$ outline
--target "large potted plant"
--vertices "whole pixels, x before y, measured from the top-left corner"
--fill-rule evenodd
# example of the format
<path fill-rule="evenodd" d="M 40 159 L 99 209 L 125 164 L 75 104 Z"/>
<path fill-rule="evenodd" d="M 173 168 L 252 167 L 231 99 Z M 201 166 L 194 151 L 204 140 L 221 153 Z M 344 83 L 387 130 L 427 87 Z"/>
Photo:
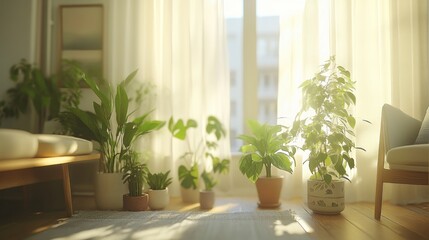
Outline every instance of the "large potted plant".
<path fill-rule="evenodd" d="M 32 106 L 36 114 L 36 120 L 37 122 L 35 132 L 40 133 L 45 132 L 45 124 L 50 120 L 58 119 L 62 107 L 65 108 L 78 106 L 80 101 L 81 93 L 79 86 L 80 79 L 73 77 L 74 73 L 70 71 L 69 65 L 65 65 L 64 72 L 62 72 L 63 77 L 69 78 L 64 83 L 64 89 L 60 89 L 56 76 L 47 76 L 38 68 L 30 64 L 24 58 L 18 63 L 10 67 L 10 79 L 15 85 L 7 90 L 5 98 L 0 101 L 0 125 L 3 118 L 17 118 L 22 114 L 27 113 Z"/>
<path fill-rule="evenodd" d="M 240 150 L 243 154 L 239 163 L 239 169 L 248 179 L 256 184 L 257 191 L 259 199 L 258 205 L 262 208 L 276 208 L 281 205 L 280 198 L 283 180 L 283 176 L 276 176 L 272 175 L 272 166 L 292 174 L 292 165 L 294 161 L 294 155 L 296 151 L 295 146 L 291 144 L 293 137 L 289 132 L 287 127 L 279 125 L 262 124 L 257 121 L 249 120 L 248 125 L 253 135 L 240 135 L 239 138 L 243 140 L 243 145 Z M 261 177 L 262 169 L 265 168 L 265 176 Z"/>
<path fill-rule="evenodd" d="M 356 103 L 356 98 L 354 94 L 354 83 L 350 77 L 350 72 L 343 67 L 336 64 L 335 57 L 331 57 L 324 65 L 322 65 L 320 70 L 314 77 L 303 82 L 300 87 L 302 90 L 302 108 L 297 114 L 293 125 L 292 132 L 294 135 L 302 139 L 302 149 L 308 152 L 308 157 L 305 162 L 307 162 L 312 175 L 308 182 L 308 207 L 315 212 L 322 213 L 333 214 L 341 212 L 344 208 L 344 179 L 349 180 L 346 168 L 352 169 L 355 165 L 355 160 L 351 154 L 355 146 L 353 139 L 354 135 L 355 119 L 350 110 Z"/>
<path fill-rule="evenodd" d="M 184 162 L 179 166 L 178 171 L 179 179 L 181 187 L 181 193 L 183 202 L 188 203 L 195 203 L 199 202 L 199 169 L 203 159 L 210 159 L 213 161 L 221 161 L 219 157 L 216 154 L 218 143 L 222 138 L 226 137 L 226 132 L 221 122 L 214 116 L 209 116 L 200 140 L 196 144 L 192 144 L 187 136 L 188 130 L 192 128 L 197 129 L 198 125 L 196 121 L 192 119 L 187 120 L 186 122 L 182 119 L 178 119 L 177 122 L 171 117 L 168 123 L 168 127 L 173 137 L 186 141 L 188 147 L 185 153 L 179 158 Z M 224 159 L 222 161 L 228 161 L 230 160 Z"/>
<path fill-rule="evenodd" d="M 123 194 L 123 210 L 130 211 L 142 211 L 147 210 L 148 204 L 148 194 L 143 192 L 143 184 L 148 172 L 147 165 L 137 160 L 138 153 L 131 151 L 129 155 L 125 156 L 125 164 L 122 170 L 123 174 L 122 178 L 124 183 L 128 184 L 128 194 Z"/>
<path fill-rule="evenodd" d="M 147 182 L 150 188 L 148 193 L 149 195 L 149 206 L 151 210 L 157 210 L 164 209 L 169 203 L 169 197 L 168 186 L 172 183 L 172 179 L 169 175 L 170 171 L 164 172 L 166 173 L 161 172 L 157 173 L 153 173 L 153 174 L 149 172 L 147 176 Z"/>
<path fill-rule="evenodd" d="M 166 122 L 155 120 L 148 120 L 149 112 L 130 120 L 131 116 L 134 111 L 130 111 L 129 106 L 130 99 L 129 99 L 126 88 L 135 76 L 137 72 L 137 70 L 127 76 L 127 78 L 114 87 L 109 82 L 103 82 L 99 83 L 95 81 L 90 77 L 81 72 L 81 77 L 95 94 L 98 100 L 93 102 L 93 111 L 85 111 L 75 107 L 70 107 L 62 114 L 67 120 L 67 125 L 76 135 L 88 139 L 93 140 L 98 143 L 101 156 L 99 167 L 99 172 L 96 176 L 96 200 L 97 204 L 100 209 L 122 209 L 122 196 L 127 190 L 125 185 L 121 181 L 122 175 L 121 170 L 123 166 L 125 158 L 129 156 L 135 141 L 144 135 L 161 128 Z"/>

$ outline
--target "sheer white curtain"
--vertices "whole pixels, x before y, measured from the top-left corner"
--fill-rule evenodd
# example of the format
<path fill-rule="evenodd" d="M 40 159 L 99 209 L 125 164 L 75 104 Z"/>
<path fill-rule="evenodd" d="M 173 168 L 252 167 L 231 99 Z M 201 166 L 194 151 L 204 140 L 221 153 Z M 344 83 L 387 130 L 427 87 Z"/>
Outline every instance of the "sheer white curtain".
<path fill-rule="evenodd" d="M 150 81 L 155 85 L 154 92 L 155 98 L 151 105 L 155 110 L 152 114 L 153 118 L 168 121 L 170 117 L 187 119 L 192 118 L 198 122 L 200 131 L 194 131 L 189 138 L 191 146 L 195 147 L 205 129 L 206 120 L 209 115 L 216 115 L 226 128 L 229 126 L 229 73 L 227 57 L 227 50 L 222 0 L 211 0 L 199 1 L 185 0 L 177 1 L 173 0 L 117 1 L 112 0 L 109 5 L 109 15 L 108 50 L 108 76 L 119 80 L 135 69 L 140 69 L 137 78 L 141 81 Z M 141 149 L 151 149 L 149 164 L 151 171 L 163 171 L 170 170 L 175 182 L 170 186 L 170 192 L 176 196 L 180 190 L 177 177 L 178 159 L 186 150 L 187 145 L 179 140 L 172 138 L 166 127 L 163 130 L 152 135 L 151 140 L 147 139 L 141 143 Z M 223 157 L 230 157 L 229 137 L 220 143 L 219 151 Z"/>
<path fill-rule="evenodd" d="M 359 120 L 356 129 L 356 145 L 366 148 L 367 152 L 357 151 L 356 156 L 356 167 L 352 172 L 352 181 L 346 188 L 346 197 L 348 201 L 374 201 L 377 156 L 380 124 L 381 106 L 385 103 L 390 103 L 421 120 L 429 104 L 427 35 L 428 31 L 427 0 L 313 0 L 301 1 L 289 1 L 294 7 L 286 8 L 281 20 L 279 74 L 279 92 L 278 113 L 284 124 L 288 124 L 294 117 L 300 105 L 300 91 L 298 87 L 300 82 L 313 76 L 321 64 L 331 55 L 337 55 L 337 63 L 349 69 L 356 84 L 357 104 L 354 111 L 358 118 L 370 120 L 373 124 L 367 124 Z M 428 200 L 429 192 L 427 187 L 393 186 L 386 185 L 385 198 L 402 203 Z M 308 168 L 305 164 L 302 169 L 298 168 L 289 180 L 294 183 L 294 189 L 285 189 L 285 197 L 304 196 L 305 183 L 308 177 Z"/>

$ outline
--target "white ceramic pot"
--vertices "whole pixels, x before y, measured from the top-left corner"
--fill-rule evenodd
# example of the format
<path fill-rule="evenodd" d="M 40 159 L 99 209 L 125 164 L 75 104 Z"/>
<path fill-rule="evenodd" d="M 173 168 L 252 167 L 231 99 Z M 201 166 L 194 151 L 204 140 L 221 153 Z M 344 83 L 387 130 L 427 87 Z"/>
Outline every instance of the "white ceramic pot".
<path fill-rule="evenodd" d="M 122 182 L 122 173 L 97 173 L 95 180 L 95 198 L 98 209 L 103 210 L 121 210 L 123 206 L 123 195 L 128 193 L 127 185 Z"/>
<path fill-rule="evenodd" d="M 212 209 L 214 207 L 215 199 L 215 195 L 214 191 L 200 191 L 199 202 L 200 200 L 200 208 L 206 210 Z"/>
<path fill-rule="evenodd" d="M 198 189 L 194 189 L 190 188 L 191 189 L 186 189 L 182 187 L 181 186 L 181 191 L 182 201 L 185 203 L 198 203 L 199 201 L 199 191 Z"/>
<path fill-rule="evenodd" d="M 25 131 L 12 129 L 0 129 L 0 159 L 4 159 L 27 158 L 32 158 L 36 155 L 38 148 L 38 141 L 35 135 Z"/>
<path fill-rule="evenodd" d="M 155 190 L 149 189 L 149 193 L 148 191 L 149 197 L 149 206 L 151 210 L 159 210 L 163 209 L 168 206 L 169 202 L 169 197 L 168 188 L 161 190 Z"/>
<path fill-rule="evenodd" d="M 316 213 L 327 214 L 338 214 L 345 209 L 344 199 L 344 181 L 340 180 L 336 181 L 332 181 L 328 186 L 325 182 L 318 180 L 307 180 L 307 189 L 308 197 L 307 202 L 308 206 L 312 211 Z"/>

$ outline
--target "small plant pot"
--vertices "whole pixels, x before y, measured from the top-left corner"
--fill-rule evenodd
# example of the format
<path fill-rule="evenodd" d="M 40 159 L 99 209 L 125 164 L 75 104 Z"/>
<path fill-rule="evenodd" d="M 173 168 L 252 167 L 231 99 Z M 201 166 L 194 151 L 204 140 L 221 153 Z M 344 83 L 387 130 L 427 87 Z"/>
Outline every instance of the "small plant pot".
<path fill-rule="evenodd" d="M 169 197 L 168 188 L 161 190 L 154 190 L 150 189 L 148 193 L 149 195 L 149 206 L 151 210 L 160 210 L 165 208 L 169 203 Z"/>
<path fill-rule="evenodd" d="M 338 214 L 343 211 L 345 207 L 344 200 L 344 181 L 340 180 L 332 181 L 330 185 L 327 185 L 324 181 L 316 180 L 307 180 L 307 204 L 310 209 L 315 213 L 332 215 L 333 214 Z"/>
<path fill-rule="evenodd" d="M 123 210 L 128 211 L 143 211 L 147 210 L 148 206 L 148 194 L 144 194 L 140 196 L 129 196 L 129 194 L 125 194 L 124 196 L 123 194 Z"/>
<path fill-rule="evenodd" d="M 194 203 L 198 203 L 199 201 L 199 191 L 198 189 L 194 189 L 190 188 L 191 189 L 186 189 L 182 187 L 181 186 L 181 191 L 182 201 L 185 203 L 193 204 Z"/>
<path fill-rule="evenodd" d="M 215 199 L 215 195 L 214 191 L 200 191 L 199 196 L 200 208 L 203 209 L 208 210 L 213 208 L 214 207 Z"/>
<path fill-rule="evenodd" d="M 259 200 L 258 205 L 261 208 L 277 208 L 281 206 L 280 197 L 281 192 L 282 188 L 283 178 L 282 176 L 275 176 L 271 177 L 260 177 L 256 182 L 256 186 Z"/>

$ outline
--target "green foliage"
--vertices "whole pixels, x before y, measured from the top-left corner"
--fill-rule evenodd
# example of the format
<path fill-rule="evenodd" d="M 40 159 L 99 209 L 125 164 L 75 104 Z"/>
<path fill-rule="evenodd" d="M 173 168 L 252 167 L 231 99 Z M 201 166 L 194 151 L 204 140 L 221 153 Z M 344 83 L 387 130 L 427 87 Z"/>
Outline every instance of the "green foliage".
<path fill-rule="evenodd" d="M 162 190 L 167 188 L 172 182 L 172 178 L 170 177 L 169 176 L 170 171 L 165 172 L 167 173 L 161 173 L 163 172 L 151 174 L 153 173 L 148 172 L 147 178 L 147 182 L 151 189 L 154 190 Z"/>
<path fill-rule="evenodd" d="M 198 165 L 195 163 L 188 168 L 184 165 L 180 165 L 178 170 L 179 178 L 180 183 L 183 188 L 187 189 L 191 188 L 193 189 L 197 189 L 199 172 Z"/>
<path fill-rule="evenodd" d="M 93 102 L 93 111 L 85 111 L 75 107 L 70 107 L 63 113 L 67 120 L 68 127 L 78 136 L 98 142 L 102 153 L 101 170 L 108 173 L 117 172 L 121 169 L 121 160 L 124 160 L 130 152 L 134 142 L 140 137 L 163 127 L 165 123 L 164 121 L 152 120 L 147 119 L 150 112 L 146 113 L 131 120 L 130 117 L 132 113 L 129 108 L 129 98 L 126 88 L 135 76 L 137 74 L 137 70 L 128 75 L 126 79 L 119 83 L 116 88 L 106 82 L 98 83 L 90 77 L 85 75 L 85 73 L 77 69 L 80 76 L 95 94 L 98 98 L 98 102 Z M 117 124 L 112 124 L 114 119 Z"/>
<path fill-rule="evenodd" d="M 309 164 L 309 168 L 315 179 L 323 180 L 328 184 L 335 178 L 343 178 L 348 180 L 346 169 L 347 167 L 351 169 L 355 167 L 355 160 L 350 154 L 355 147 L 355 143 L 352 139 L 354 136 L 354 129 L 356 121 L 349 109 L 356 104 L 356 98 L 354 94 L 354 83 L 350 77 L 350 72 L 341 66 L 337 66 L 333 55 L 321 68 L 321 69 L 314 77 L 303 82 L 300 87 L 302 90 L 303 100 L 301 109 L 298 113 L 293 124 L 292 133 L 296 136 L 300 136 L 304 141 L 301 149 L 309 151 L 309 156 L 307 160 Z"/>
<path fill-rule="evenodd" d="M 205 171 L 202 172 L 201 177 L 203 181 L 205 186 L 205 190 L 207 191 L 211 191 L 217 183 L 213 175 L 213 173 Z"/>
<path fill-rule="evenodd" d="M 273 166 L 279 169 L 292 173 L 292 164 L 294 161 L 294 155 L 296 151 L 296 147 L 291 144 L 293 137 L 285 126 L 277 125 L 262 124 L 254 120 L 248 121 L 248 125 L 251 130 L 253 135 L 240 135 L 239 137 L 243 142 L 244 145 L 240 149 L 243 154 L 239 163 L 239 169 L 250 181 L 255 182 L 259 177 L 262 171 L 263 167 L 265 167 L 267 177 L 271 177 L 271 167 Z"/>
<path fill-rule="evenodd" d="M 184 165 L 180 165 L 178 170 L 181 186 L 187 189 L 192 188 L 197 190 L 199 179 L 199 166 L 200 160 L 204 158 L 212 160 L 213 170 L 215 172 L 224 173 L 228 171 L 229 167 L 229 160 L 225 159 L 221 160 L 216 154 L 218 143 L 222 138 L 226 137 L 226 132 L 221 122 L 214 116 L 209 116 L 207 119 L 207 123 L 205 127 L 205 135 L 203 135 L 199 143 L 195 149 L 192 148 L 188 138 L 187 139 L 188 130 L 193 128 L 197 130 L 198 124 L 194 119 L 190 119 L 185 122 L 183 119 L 179 119 L 175 122 L 173 117 L 169 118 L 168 127 L 173 137 L 182 140 L 186 140 L 188 145 L 188 151 L 180 157 L 184 160 L 190 159 L 190 162 Z"/>
<path fill-rule="evenodd" d="M 129 195 L 132 196 L 141 196 L 142 194 L 144 181 L 147 177 L 148 169 L 146 164 L 140 163 L 137 159 L 138 154 L 132 151 L 124 157 L 126 159 L 124 167 L 122 169 L 123 174 L 122 179 L 124 183 L 128 183 Z"/>
<path fill-rule="evenodd" d="M 29 104 L 31 104 L 37 113 L 37 132 L 43 132 L 44 121 L 58 118 L 60 111 L 60 107 L 78 106 L 81 95 L 78 84 L 79 80 L 68 81 L 65 89 L 61 90 L 55 77 L 50 77 L 44 76 L 41 70 L 32 66 L 23 58 L 19 63 L 12 66 L 9 72 L 10 78 L 16 85 L 6 91 L 6 99 L 0 101 L 0 124 L 3 118 L 19 117 L 22 114 L 26 113 L 29 108 Z M 62 74 L 69 77 L 71 73 L 65 70 Z"/>

